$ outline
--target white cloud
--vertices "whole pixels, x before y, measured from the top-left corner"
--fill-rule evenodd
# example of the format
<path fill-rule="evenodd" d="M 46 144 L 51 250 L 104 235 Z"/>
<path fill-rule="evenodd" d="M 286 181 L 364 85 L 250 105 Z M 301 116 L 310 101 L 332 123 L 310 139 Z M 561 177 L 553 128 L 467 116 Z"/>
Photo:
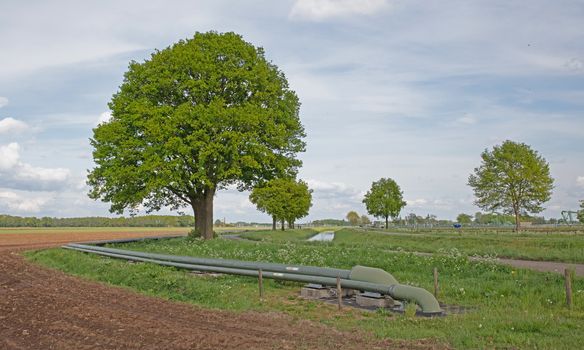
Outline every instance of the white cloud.
<path fill-rule="evenodd" d="M 328 182 L 319 180 L 311 179 L 307 179 L 306 181 L 310 189 L 314 190 L 314 195 L 320 197 L 324 198 L 339 197 L 347 197 L 351 198 L 358 195 L 362 192 L 355 188 L 349 186 L 342 182 Z"/>
<path fill-rule="evenodd" d="M 578 176 L 576 180 L 576 183 L 578 187 L 583 188 L 584 188 L 584 176 Z"/>
<path fill-rule="evenodd" d="M 0 146 L 0 170 L 5 170 L 13 168 L 18 162 L 19 158 L 19 147 L 18 143 L 11 143 L 4 146 Z"/>
<path fill-rule="evenodd" d="M 37 167 L 20 161 L 20 145 L 14 142 L 4 146 L 0 146 L 0 177 L 2 180 L 2 186 L 17 189 L 39 189 L 43 190 L 57 188 L 64 186 L 69 178 L 71 170 L 63 168 L 51 168 Z"/>
<path fill-rule="evenodd" d="M 46 182 L 63 182 L 67 180 L 70 174 L 69 169 L 61 168 L 49 168 L 35 167 L 25 163 L 21 163 L 19 167 L 19 173 L 17 176 L 19 179 Z"/>
<path fill-rule="evenodd" d="M 27 129 L 28 129 L 28 125 L 25 123 L 21 121 L 14 119 L 10 117 L 8 117 L 1 120 L 0 121 L 0 134 L 9 133 L 16 133 L 21 132 Z M 0 108 L 2 103 L 1 98 L 0 99 Z"/>
<path fill-rule="evenodd" d="M 1 108 L 7 105 L 9 101 L 6 97 L 4 97 L 0 96 L 0 108 Z"/>
<path fill-rule="evenodd" d="M 410 200 L 406 199 L 406 202 L 408 207 L 419 208 L 426 206 L 428 204 L 428 200 L 427 200 L 423 198 L 417 198 L 419 199 L 414 199 Z"/>
<path fill-rule="evenodd" d="M 477 118 L 474 116 L 470 114 L 465 114 L 464 116 L 457 119 L 457 122 L 464 124 L 470 125 L 478 123 L 477 122 Z"/>
<path fill-rule="evenodd" d="M 389 5 L 387 0 L 298 0 L 294 3 L 289 16 L 296 19 L 316 21 L 320 21 L 332 18 L 337 18 L 348 17 L 358 15 L 373 15 L 387 9 Z"/>
<path fill-rule="evenodd" d="M 17 212 L 32 213 L 36 213 L 42 210 L 44 205 L 51 201 L 53 195 L 42 194 L 25 195 L 21 194 L 11 191 L 0 191 L 0 208 L 5 207 L 10 210 Z"/>
<path fill-rule="evenodd" d="M 103 123 L 106 123 L 110 121 L 112 116 L 111 113 L 112 112 L 107 111 L 109 112 L 104 112 L 100 114 L 98 118 L 97 125 L 99 125 Z"/>
<path fill-rule="evenodd" d="M 567 62 L 565 63 L 565 67 L 573 71 L 584 71 L 584 60 L 576 58 L 572 58 Z"/>

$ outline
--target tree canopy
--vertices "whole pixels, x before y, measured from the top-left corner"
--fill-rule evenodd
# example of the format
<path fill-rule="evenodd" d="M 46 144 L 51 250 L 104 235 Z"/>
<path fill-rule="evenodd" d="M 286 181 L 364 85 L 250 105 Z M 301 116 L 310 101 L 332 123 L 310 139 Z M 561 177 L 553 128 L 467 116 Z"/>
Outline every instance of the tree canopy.
<path fill-rule="evenodd" d="M 537 213 L 543 210 L 542 204 L 550 199 L 553 187 L 553 179 L 550 174 L 549 166 L 545 159 L 528 145 L 507 140 L 501 144 L 493 147 L 492 151 L 486 150 L 481 154 L 482 162 L 480 166 L 474 169 L 474 173 L 469 176 L 468 183 L 473 189 L 476 197 L 475 204 L 485 210 L 493 212 L 500 210 L 507 214 L 513 214 L 515 218 L 516 231 L 520 225 L 520 215 L 528 213 Z"/>
<path fill-rule="evenodd" d="M 255 204 L 258 210 L 267 213 L 273 217 L 273 230 L 278 220 L 282 223 L 282 230 L 284 230 L 284 222 L 288 222 L 289 227 L 293 228 L 296 220 L 308 215 L 310 207 L 312 206 L 312 190 L 309 189 L 307 183 L 301 180 L 297 181 L 290 179 L 279 178 L 270 181 L 253 189 L 250 195 L 250 201 Z"/>
<path fill-rule="evenodd" d="M 349 211 L 346 216 L 346 218 L 352 226 L 355 226 L 359 224 L 360 218 L 359 214 L 357 212 L 353 211 Z"/>
<path fill-rule="evenodd" d="M 403 193 L 397 183 L 392 178 L 381 178 L 379 181 L 373 182 L 370 190 L 366 194 L 363 202 L 366 206 L 368 213 L 378 218 L 384 218 L 386 223 L 386 228 L 388 228 L 389 222 L 389 217 L 394 218 L 398 217 L 400 212 L 406 203 L 403 199 Z"/>
<path fill-rule="evenodd" d="M 371 220 L 366 215 L 362 215 L 360 219 L 360 223 L 364 225 L 369 225 L 371 224 Z"/>
<path fill-rule="evenodd" d="M 473 217 L 472 215 L 462 213 L 457 216 L 457 222 L 463 224 L 468 224 L 472 223 Z"/>
<path fill-rule="evenodd" d="M 580 204 L 580 210 L 578 212 L 577 217 L 580 223 L 584 223 L 584 200 L 582 200 Z"/>
<path fill-rule="evenodd" d="M 299 119 L 299 101 L 295 93 L 290 89 L 283 73 L 265 58 L 263 49 L 244 41 L 241 36 L 234 33 L 195 33 L 193 38 L 181 41 L 167 48 L 153 53 L 150 58 L 141 63 L 132 61 L 121 85 L 109 104 L 113 118 L 94 129 L 91 141 L 95 166 L 89 173 L 90 197 L 112 203 L 110 211 L 119 213 L 143 206 L 150 212 L 167 206 L 173 209 L 191 206 L 195 215 L 195 232 L 206 238 L 213 238 L 213 197 L 217 191 L 233 184 L 240 190 L 252 189 L 256 184 L 278 177 L 294 176 L 301 163 L 295 156 L 305 150 L 304 129 Z"/>

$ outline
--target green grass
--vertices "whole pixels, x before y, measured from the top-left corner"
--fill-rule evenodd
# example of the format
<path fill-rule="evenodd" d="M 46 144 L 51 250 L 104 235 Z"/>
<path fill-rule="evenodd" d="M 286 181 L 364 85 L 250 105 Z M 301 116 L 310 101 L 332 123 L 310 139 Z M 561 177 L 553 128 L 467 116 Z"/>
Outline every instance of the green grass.
<path fill-rule="evenodd" d="M 564 305 L 563 281 L 560 275 L 514 269 L 489 262 L 472 262 L 456 254 L 422 257 L 406 253 L 388 253 L 374 245 L 363 245 L 351 243 L 305 243 L 299 240 L 286 242 L 213 240 L 208 242 L 174 239 L 161 241 L 148 241 L 117 246 L 134 250 L 196 256 L 348 268 L 358 264 L 382 268 L 390 272 L 402 283 L 423 287 L 430 290 L 432 286 L 432 269 L 436 266 L 440 270 L 441 302 L 472 307 L 477 310 L 466 314 L 430 319 L 404 316 L 385 312 L 366 312 L 346 308 L 339 312 L 331 305 L 297 299 L 300 285 L 288 282 L 266 281 L 266 303 L 258 303 L 256 279 L 234 276 L 198 277 L 184 271 L 147 264 L 137 264 L 60 249 L 54 249 L 26 253 L 29 259 L 38 263 L 91 279 L 128 287 L 143 293 L 213 308 L 241 311 L 249 310 L 286 312 L 296 318 L 311 319 L 345 330 L 358 329 L 370 331 L 380 338 L 407 339 L 431 338 L 461 349 L 476 348 L 536 348 L 540 349 L 579 348 L 584 342 L 584 278 L 574 279 L 574 309 L 568 310 Z M 293 238 L 315 233 L 308 231 L 289 232 Z"/>
<path fill-rule="evenodd" d="M 423 233 L 387 232 L 353 229 L 343 229 L 336 232 L 334 243 L 345 247 L 358 246 L 369 246 L 376 249 L 385 250 L 397 250 L 439 253 L 445 253 L 456 251 L 464 255 L 473 256 L 471 255 L 506 257 L 519 259 L 556 261 L 584 263 L 584 234 L 569 234 L 557 232 L 552 234 L 538 232 L 506 233 L 484 232 L 445 232 Z"/>
<path fill-rule="evenodd" d="M 267 242 L 275 242 L 280 243 L 285 242 L 294 241 L 298 242 L 305 241 L 312 236 L 318 233 L 318 230 L 308 229 L 298 229 L 294 230 L 287 230 L 283 231 L 279 230 L 273 231 L 264 231 L 250 232 L 244 233 L 240 235 L 241 237 L 249 240 Z"/>

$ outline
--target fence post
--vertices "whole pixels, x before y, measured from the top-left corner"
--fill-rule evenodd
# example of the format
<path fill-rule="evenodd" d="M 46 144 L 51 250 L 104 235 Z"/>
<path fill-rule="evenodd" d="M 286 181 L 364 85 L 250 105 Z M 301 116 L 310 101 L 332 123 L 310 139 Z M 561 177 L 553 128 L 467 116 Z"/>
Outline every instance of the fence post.
<path fill-rule="evenodd" d="M 436 267 L 433 269 L 434 285 L 434 294 L 435 298 L 438 298 L 439 289 L 438 278 L 438 271 Z"/>
<path fill-rule="evenodd" d="M 259 269 L 258 278 L 258 282 L 260 301 L 262 302 L 264 297 L 263 282 L 263 276 L 262 269 Z"/>
<path fill-rule="evenodd" d="M 566 299 L 566 303 L 569 309 L 573 308 L 572 307 L 572 282 L 571 284 L 572 276 L 571 271 L 569 268 L 565 268 L 564 274 L 565 280 Z"/>
<path fill-rule="evenodd" d="M 337 285 L 337 293 L 338 309 L 341 310 L 342 306 L 342 292 L 340 278 L 338 275 L 336 279 Z"/>

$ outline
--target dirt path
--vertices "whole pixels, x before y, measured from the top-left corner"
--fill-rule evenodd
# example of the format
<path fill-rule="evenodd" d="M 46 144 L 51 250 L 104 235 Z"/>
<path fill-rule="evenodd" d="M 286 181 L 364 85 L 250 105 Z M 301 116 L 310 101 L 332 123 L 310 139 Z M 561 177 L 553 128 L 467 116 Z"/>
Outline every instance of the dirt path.
<path fill-rule="evenodd" d="M 0 349 L 244 349 L 434 349 L 442 347 L 431 341 L 408 342 L 402 341 L 376 341 L 360 332 L 341 332 L 310 321 L 296 321 L 282 314 L 249 312 L 239 313 L 203 309 L 191 305 L 167 301 L 141 295 L 125 289 L 84 280 L 26 262 L 19 253 L 23 248 L 46 246 L 75 241 L 132 237 L 132 233 L 109 233 L 93 234 L 90 238 L 69 232 L 65 236 L 58 234 L 44 235 L 28 241 L 20 233 L 21 241 L 0 234 Z"/>
<path fill-rule="evenodd" d="M 517 259 L 497 258 L 494 260 L 499 263 L 519 268 L 523 268 L 543 272 L 551 272 L 563 274 L 565 269 L 568 268 L 573 269 L 576 276 L 584 277 L 584 264 L 569 263 L 548 261 L 521 260 Z M 386 252 L 393 253 L 409 253 L 420 256 L 425 256 L 427 257 L 435 255 L 435 253 L 403 251 L 385 250 Z M 467 259 L 474 261 L 486 260 L 480 257 L 470 257 Z"/>
<path fill-rule="evenodd" d="M 570 268 L 574 270 L 575 275 L 580 277 L 584 277 L 584 264 L 564 263 L 560 262 L 542 261 L 535 261 L 525 260 L 509 259 L 499 258 L 497 262 L 519 268 L 523 268 L 530 269 L 543 272 L 553 272 L 563 274 L 566 268 Z"/>

